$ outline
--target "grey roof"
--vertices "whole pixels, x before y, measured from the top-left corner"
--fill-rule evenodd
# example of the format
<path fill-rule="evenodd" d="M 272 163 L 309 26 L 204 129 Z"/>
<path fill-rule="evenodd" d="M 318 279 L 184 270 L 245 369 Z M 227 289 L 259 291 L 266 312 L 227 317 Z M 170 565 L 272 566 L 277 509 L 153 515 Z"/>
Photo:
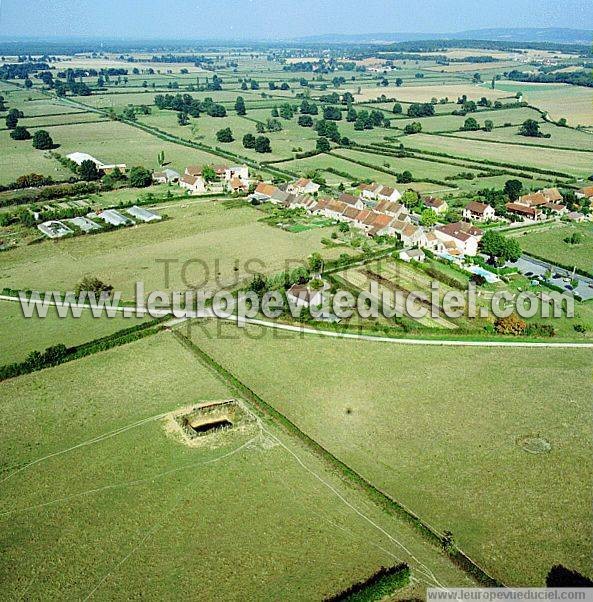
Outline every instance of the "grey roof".
<path fill-rule="evenodd" d="M 157 214 L 138 206 L 133 206 L 127 209 L 127 213 L 128 213 L 139 220 L 145 222 L 158 221 L 163 218 Z"/>

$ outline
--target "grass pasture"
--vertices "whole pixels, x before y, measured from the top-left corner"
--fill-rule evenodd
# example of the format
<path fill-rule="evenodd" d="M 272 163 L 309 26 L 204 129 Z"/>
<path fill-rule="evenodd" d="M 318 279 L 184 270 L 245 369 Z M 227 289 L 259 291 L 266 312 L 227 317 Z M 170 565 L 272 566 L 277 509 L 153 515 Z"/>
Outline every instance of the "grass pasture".
<path fill-rule="evenodd" d="M 558 227 L 536 229 L 532 231 L 524 231 L 516 236 L 522 248 L 526 253 L 531 253 L 552 263 L 558 263 L 562 265 L 576 267 L 593 275 L 593 226 L 590 222 L 580 224 L 564 224 Z M 582 241 L 578 244 L 570 244 L 563 241 L 574 233 L 581 233 Z M 512 229 L 508 234 L 513 237 Z"/>
<path fill-rule="evenodd" d="M 95 275 L 130 297 L 136 281 L 144 281 L 145 290 L 184 290 L 194 287 L 212 289 L 236 285 L 257 272 L 269 273 L 280 272 L 286 267 L 300 265 L 313 251 L 322 250 L 321 239 L 329 236 L 331 230 L 320 228 L 299 233 L 289 233 L 257 221 L 264 215 L 250 206 L 228 209 L 220 201 L 188 199 L 158 206 L 156 211 L 171 218 L 159 223 L 121 229 L 92 236 L 44 242 L 33 246 L 17 248 L 0 254 L 0 287 L 43 290 L 71 290 L 84 275 Z M 169 283 L 165 277 L 165 267 L 162 261 L 172 260 Z M 341 249 L 328 249 L 322 251 L 327 258 L 339 255 Z"/>
<path fill-rule="evenodd" d="M 589 527 L 593 519 L 590 490 L 582 484 L 590 482 L 593 470 L 590 430 L 591 410 L 589 390 L 593 361 L 589 350 L 476 348 L 405 346 L 273 332 L 249 326 L 247 332 L 230 325 L 221 327 L 214 341 L 199 324 L 191 331 L 195 341 L 239 379 L 337 457 L 383 491 L 403 503 L 438 530 L 452 530 L 455 540 L 471 557 L 505 583 L 542 586 L 550 566 L 560 563 L 591 576 Z M 521 448 L 530 437 L 543 438 L 552 445 L 550 453 L 532 454 Z M 283 375 L 281 380 L 270 377 L 272 372 Z"/>
<path fill-rule="evenodd" d="M 405 143 L 406 147 L 450 154 L 457 157 L 471 158 L 517 165 L 519 169 L 524 166 L 545 170 L 558 171 L 580 177 L 591 175 L 592 164 L 591 159 L 587 153 L 575 153 L 569 150 L 561 150 L 553 148 L 534 150 L 528 146 L 508 145 L 502 143 L 490 143 L 477 140 L 468 144 L 466 140 L 448 136 L 444 136 L 421 134 L 416 134 L 406 138 Z"/>
<path fill-rule="evenodd" d="M 232 429 L 207 436 L 188 447 L 161 414 L 204 402 L 229 398 L 229 392 L 168 332 L 87 358 L 2 383 L 2 452 L 0 530 L 3 552 L 0 564 L 0 595 L 4 598 L 118 599 L 182 597 L 198 590 L 200 598 L 234 600 L 322 599 L 374 574 L 381 567 L 408 560 L 420 583 L 409 592 L 419 595 L 432 578 L 426 576 L 428 568 L 442 584 L 471 586 L 471 582 L 435 548 L 424 542 L 410 526 L 387 516 L 330 472 L 296 440 L 270 424 L 249 420 Z M 85 382 L 84 404 L 72 381 Z"/>
<path fill-rule="evenodd" d="M 19 303 L 1 301 L 0 306 L 0 365 L 23 361 L 31 351 L 42 351 L 51 345 L 64 344 L 68 347 L 79 345 L 94 339 L 103 337 L 123 329 L 129 328 L 146 321 L 147 318 L 124 317 L 120 314 L 114 318 L 94 319 L 89 311 L 85 311 L 80 318 L 72 318 L 60 319 L 54 307 L 49 309 L 46 317 L 42 319 L 37 317 L 28 319 L 23 316 Z"/>

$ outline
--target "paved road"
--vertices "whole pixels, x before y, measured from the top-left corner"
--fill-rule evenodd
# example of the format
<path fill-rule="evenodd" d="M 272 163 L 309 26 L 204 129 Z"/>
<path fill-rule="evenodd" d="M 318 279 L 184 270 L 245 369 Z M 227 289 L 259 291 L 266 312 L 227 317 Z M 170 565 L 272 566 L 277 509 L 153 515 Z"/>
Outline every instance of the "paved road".
<path fill-rule="evenodd" d="M 550 279 L 551 283 L 563 289 L 569 295 L 571 290 L 565 288 L 567 284 L 562 278 L 570 278 L 572 281 L 572 272 L 549 263 L 532 257 L 524 253 L 517 262 L 505 264 L 510 267 L 516 267 L 524 275 L 529 272 L 534 275 L 540 275 L 545 277 L 546 274 L 550 269 L 554 275 L 558 274 L 561 277 L 554 277 Z M 593 279 L 576 273 L 573 278 L 579 281 L 579 285 L 573 290 L 578 294 L 580 298 L 586 301 L 593 299 Z"/>
<path fill-rule="evenodd" d="M 551 342 L 495 341 L 469 341 L 445 339 L 429 339 L 397 338 L 337 332 L 301 326 L 285 324 L 278 322 L 245 318 L 240 322 L 244 324 L 257 325 L 262 327 L 296 333 L 346 339 L 360 340 L 392 344 L 411 345 L 471 347 L 504 347 L 557 348 L 593 348 L 593 343 Z M 229 322 L 238 323 L 237 318 L 220 318 L 214 315 L 210 309 L 203 312 L 190 312 L 184 317 L 174 317 L 164 324 L 170 327 L 178 325 L 189 319 L 219 319 Z M 152 312 L 154 317 L 161 317 L 172 315 L 171 309 L 159 309 Z M 19 302 L 18 298 L 4 295 L 0 295 L 0 301 L 9 302 Z M 117 311 L 122 312 L 131 308 L 118 306 Z M 89 307 L 83 304 L 71 304 L 77 307 Z M 148 313 L 148 310 L 143 310 L 139 313 Z M 53 301 L 50 305 L 60 305 Z"/>

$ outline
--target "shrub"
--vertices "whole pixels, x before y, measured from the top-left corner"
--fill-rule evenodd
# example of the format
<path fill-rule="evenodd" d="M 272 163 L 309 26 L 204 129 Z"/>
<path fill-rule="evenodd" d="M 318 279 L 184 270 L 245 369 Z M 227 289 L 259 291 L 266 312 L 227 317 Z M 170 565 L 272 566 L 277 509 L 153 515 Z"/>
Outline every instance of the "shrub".
<path fill-rule="evenodd" d="M 496 332 L 499 334 L 505 334 L 518 336 L 524 334 L 527 327 L 527 323 L 516 314 L 512 314 L 507 317 L 501 317 L 496 319 L 494 324 Z"/>

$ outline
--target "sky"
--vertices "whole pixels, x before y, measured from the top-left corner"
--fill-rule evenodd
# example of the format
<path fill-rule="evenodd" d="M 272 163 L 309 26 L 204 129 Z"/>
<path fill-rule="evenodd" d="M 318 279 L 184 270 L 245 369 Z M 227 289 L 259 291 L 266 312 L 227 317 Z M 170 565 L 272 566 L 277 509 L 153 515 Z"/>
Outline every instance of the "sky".
<path fill-rule="evenodd" d="M 21 37 L 74 36 L 139 39 L 143 38 L 180 39 L 248 39 L 269 40 L 331 33 L 346 34 L 386 32 L 450 33 L 463 30 L 498 27 L 564 27 L 582 29 L 593 29 L 593 2 L 589 0 L 498 0 L 486 2 L 466 0 L 74 0 L 0 0 L 0 36 L 15 39 Z"/>

